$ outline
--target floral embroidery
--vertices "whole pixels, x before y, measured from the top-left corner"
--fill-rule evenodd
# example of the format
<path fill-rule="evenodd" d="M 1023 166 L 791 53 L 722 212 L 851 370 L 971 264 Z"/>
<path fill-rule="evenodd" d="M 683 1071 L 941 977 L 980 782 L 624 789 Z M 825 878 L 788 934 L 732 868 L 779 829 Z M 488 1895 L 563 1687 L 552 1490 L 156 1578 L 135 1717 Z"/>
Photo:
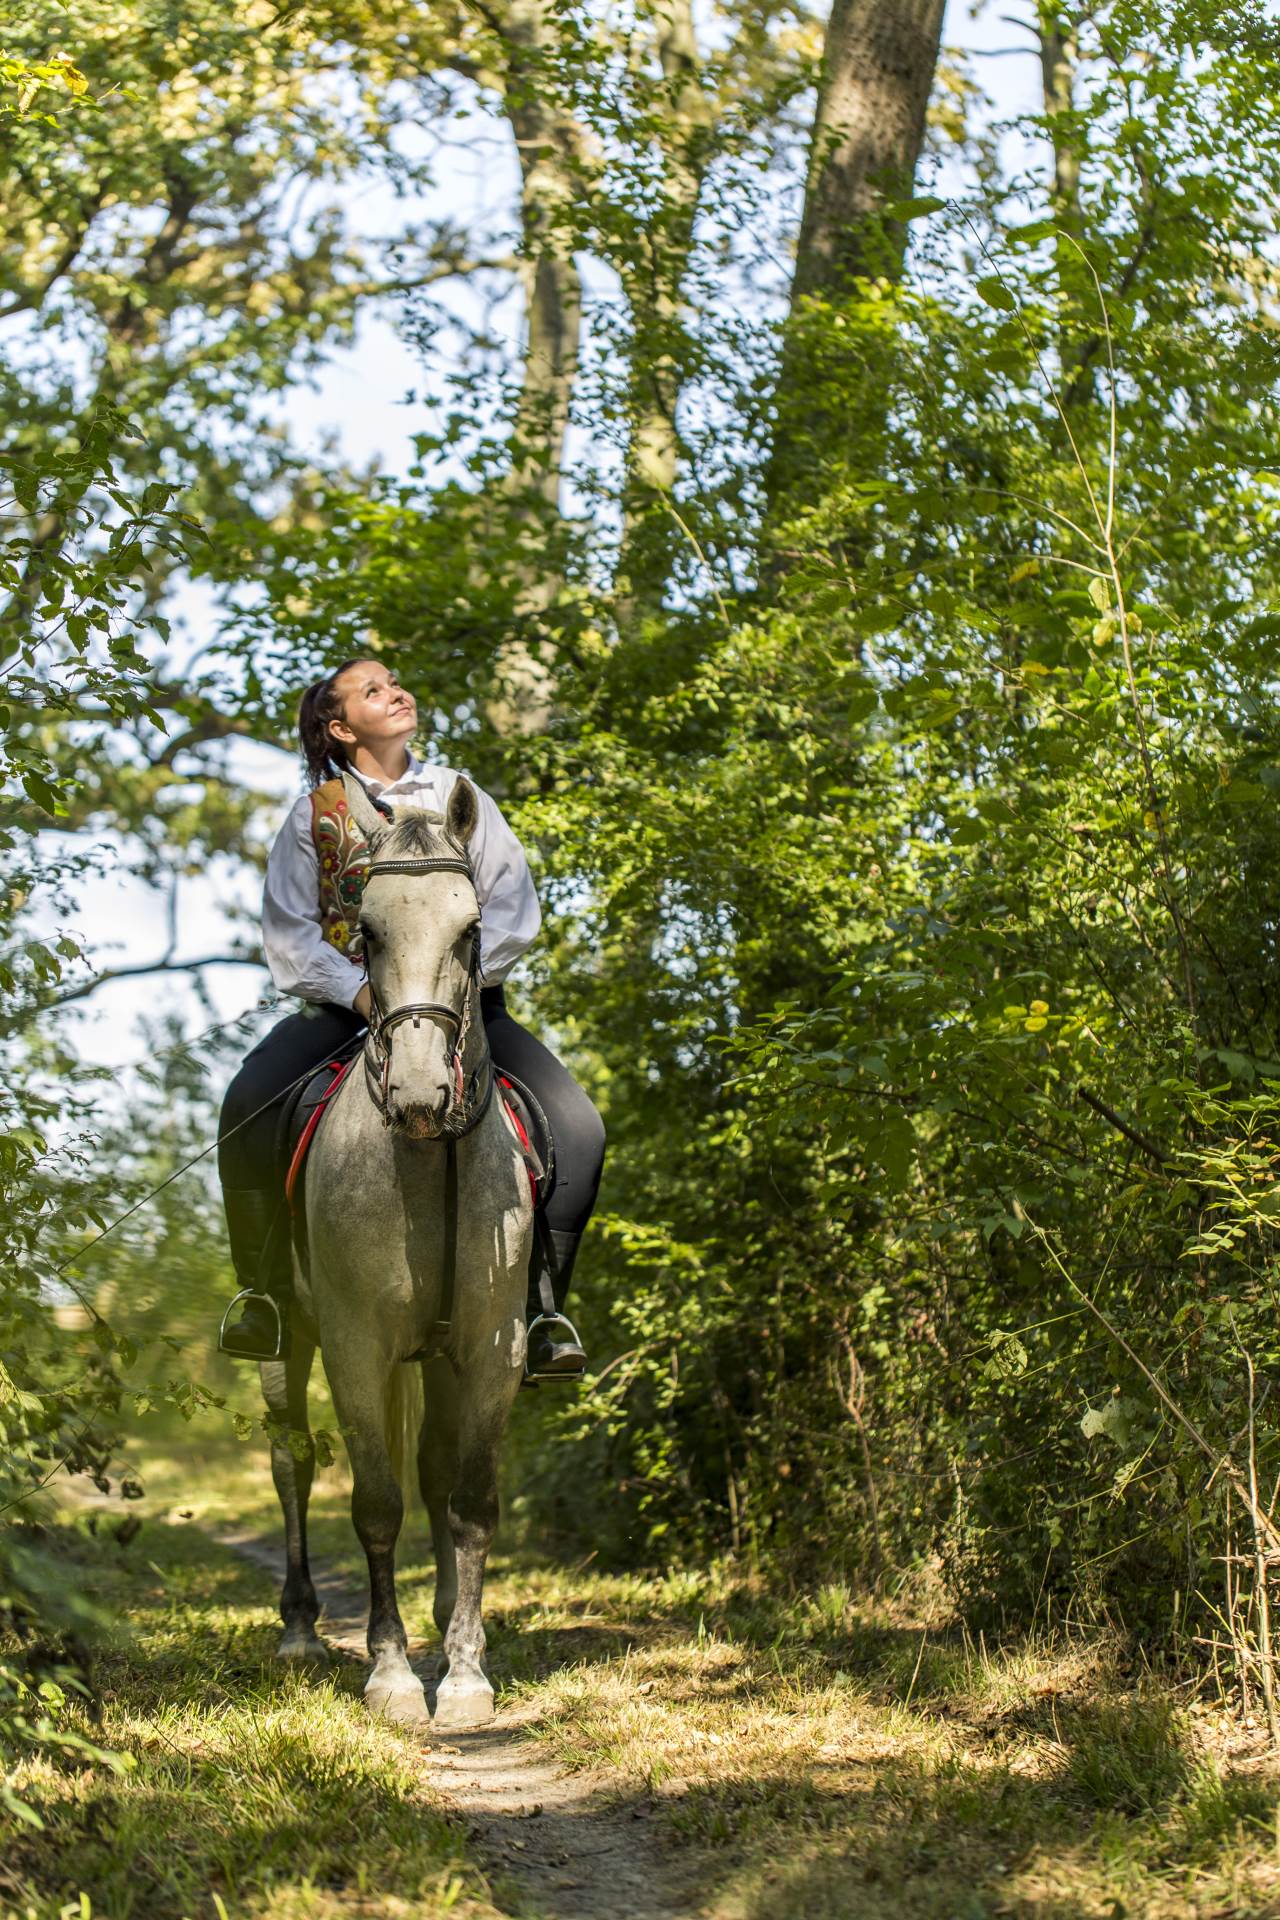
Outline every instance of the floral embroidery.
<path fill-rule="evenodd" d="M 358 915 L 368 861 L 366 836 L 350 815 L 341 781 L 336 779 L 324 784 L 312 794 L 312 833 L 319 863 L 321 926 L 325 940 L 355 964 L 363 964 L 363 944 Z"/>

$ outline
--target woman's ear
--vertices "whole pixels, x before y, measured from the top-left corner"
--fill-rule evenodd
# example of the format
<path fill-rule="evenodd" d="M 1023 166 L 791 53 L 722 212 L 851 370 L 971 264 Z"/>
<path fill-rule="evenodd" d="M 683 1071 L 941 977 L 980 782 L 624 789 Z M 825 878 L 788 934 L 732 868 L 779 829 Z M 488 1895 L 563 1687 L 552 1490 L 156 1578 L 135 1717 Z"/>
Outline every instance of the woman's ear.
<path fill-rule="evenodd" d="M 446 832 L 461 846 L 465 846 L 471 838 L 478 823 L 479 810 L 476 792 L 469 780 L 463 775 L 459 775 L 450 794 L 445 819 Z"/>

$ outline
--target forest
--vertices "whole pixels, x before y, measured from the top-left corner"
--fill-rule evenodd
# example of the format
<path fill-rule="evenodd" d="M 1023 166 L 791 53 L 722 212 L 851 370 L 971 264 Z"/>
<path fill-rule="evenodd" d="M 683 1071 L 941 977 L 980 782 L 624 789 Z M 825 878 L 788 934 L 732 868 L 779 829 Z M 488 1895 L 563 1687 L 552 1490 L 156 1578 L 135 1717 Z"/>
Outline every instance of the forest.
<path fill-rule="evenodd" d="M 1014 0 L 982 55 L 941 0 L 402 0 L 86 0 L 75 9 L 10 0 L 0 37 L 0 727 L 0 1243 L 0 1914 L 231 1917 L 396 1913 L 994 1915 L 1280 1913 L 1280 1707 L 1270 1604 L 1280 1563 L 1280 683 L 1280 141 L 1280 20 L 1239 0 Z M 341 1674 L 321 1740 L 304 1683 L 264 1675 L 273 1592 L 222 1536 L 276 1528 L 255 1375 L 215 1352 L 231 1278 L 210 1144 L 236 1062 L 284 1011 L 262 962 L 257 908 L 268 849 L 294 791 L 300 692 L 349 657 L 380 659 L 419 695 L 422 756 L 462 768 L 498 801 L 529 853 L 545 918 L 509 994 L 590 1091 L 608 1126 L 606 1175 L 573 1293 L 593 1364 L 579 1392 L 522 1394 L 507 1445 L 496 1667 L 565 1777 L 613 1768 L 662 1862 L 647 1896 L 564 1891 L 469 1830 L 386 1732 L 375 1756 Z M 413 359 L 404 462 L 356 455 L 300 426 L 326 365 L 395 337 Z M 323 1552 L 346 1566 L 342 1443 L 318 1386 Z M 130 1065 L 96 1064 L 85 1013 L 132 979 Z M 166 951 L 122 942 L 138 887 L 153 897 Z M 1004 103 L 1015 60 L 1035 101 Z"/>

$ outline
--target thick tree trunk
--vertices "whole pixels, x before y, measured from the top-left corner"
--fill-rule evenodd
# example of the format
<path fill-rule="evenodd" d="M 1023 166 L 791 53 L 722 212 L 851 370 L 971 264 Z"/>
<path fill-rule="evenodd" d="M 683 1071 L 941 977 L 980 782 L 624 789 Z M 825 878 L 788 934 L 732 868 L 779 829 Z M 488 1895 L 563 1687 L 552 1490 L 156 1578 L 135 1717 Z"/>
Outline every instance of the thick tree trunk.
<path fill-rule="evenodd" d="M 902 224 L 884 219 L 880 211 L 885 199 L 910 194 L 923 141 L 926 111 L 939 51 L 945 0 L 833 0 L 793 287 L 793 302 L 816 293 L 836 293 L 865 276 L 899 272 L 906 241 Z"/>
<path fill-rule="evenodd" d="M 876 371 L 883 341 L 855 327 L 836 334 L 821 313 L 821 303 L 845 300 L 868 281 L 901 273 L 907 228 L 884 213 L 886 203 L 911 194 L 924 138 L 926 112 L 937 62 L 945 0 L 833 0 L 788 320 L 779 375 L 773 449 L 765 481 L 773 521 L 783 518 L 793 500 L 809 498 L 831 454 L 846 458 L 856 445 L 858 458 L 874 471 L 879 459 L 874 432 L 884 413 L 885 382 Z"/>
<path fill-rule="evenodd" d="M 535 733 L 545 728 L 553 706 L 555 677 L 553 644 L 536 636 L 561 587 L 553 531 L 559 515 L 566 442 L 578 363 L 582 320 L 581 282 L 574 256 L 578 230 L 573 205 L 581 189 L 581 129 L 557 100 L 554 79 L 556 20 L 549 0 L 514 0 L 501 16 L 500 32 L 508 60 L 501 82 L 504 107 L 514 136 L 521 177 L 520 210 L 522 241 L 519 272 L 525 299 L 525 334 L 521 387 L 512 436 L 508 486 L 514 506 L 520 548 L 511 558 L 523 631 L 504 646 L 496 662 L 496 690 L 486 704 L 487 718 L 499 734 Z"/>
<path fill-rule="evenodd" d="M 713 108 L 704 90 L 691 0 L 676 0 L 661 18 L 655 44 L 664 79 L 664 208 L 648 236 L 648 253 L 626 286 L 633 321 L 627 464 L 624 489 L 624 522 L 618 583 L 625 604 L 635 609 L 659 603 L 669 579 L 677 527 L 666 506 L 677 478 L 679 455 L 677 411 L 687 361 L 681 349 L 685 312 L 682 291 L 692 245 L 707 159 L 706 138 Z"/>
<path fill-rule="evenodd" d="M 521 218 L 523 243 L 520 273 L 525 294 L 526 334 L 522 388 L 514 435 L 513 488 L 533 490 L 554 514 L 559 505 L 565 444 L 578 359 L 581 327 L 581 284 L 573 253 L 577 239 L 572 207 L 581 185 L 576 163 L 581 133 L 573 119 L 557 105 L 548 78 L 556 26 L 546 0 L 514 0 L 505 17 L 504 36 L 509 53 L 503 103 L 513 132 L 521 173 Z"/>

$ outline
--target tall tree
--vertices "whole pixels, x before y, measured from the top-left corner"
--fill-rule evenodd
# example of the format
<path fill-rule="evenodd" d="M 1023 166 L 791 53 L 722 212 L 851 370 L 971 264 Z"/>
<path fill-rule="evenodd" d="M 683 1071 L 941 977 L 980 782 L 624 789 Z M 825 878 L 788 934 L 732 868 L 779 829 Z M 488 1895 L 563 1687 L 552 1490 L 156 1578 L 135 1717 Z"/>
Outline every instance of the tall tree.
<path fill-rule="evenodd" d="M 884 211 L 885 201 L 911 194 L 924 137 L 926 111 L 938 59 L 945 0 L 832 0 L 812 144 L 812 158 L 799 237 L 792 299 L 821 294 L 836 296 L 867 276 L 898 273 L 902 265 L 906 229 Z"/>
<path fill-rule="evenodd" d="M 777 416 L 767 489 L 776 515 L 794 491 L 812 492 L 815 459 L 860 437 L 847 418 L 835 419 L 824 405 L 814 412 L 815 396 L 836 383 L 847 397 L 848 383 L 818 371 L 836 347 L 824 317 L 826 306 L 849 299 L 870 282 L 899 275 L 905 254 L 906 225 L 888 209 L 912 192 L 925 135 L 926 113 L 938 60 L 945 0 L 834 0 L 827 31 L 808 175 L 777 394 Z M 879 413 L 876 343 L 855 328 L 846 341 L 852 353 L 866 352 L 864 387 L 857 404 L 865 428 Z"/>

